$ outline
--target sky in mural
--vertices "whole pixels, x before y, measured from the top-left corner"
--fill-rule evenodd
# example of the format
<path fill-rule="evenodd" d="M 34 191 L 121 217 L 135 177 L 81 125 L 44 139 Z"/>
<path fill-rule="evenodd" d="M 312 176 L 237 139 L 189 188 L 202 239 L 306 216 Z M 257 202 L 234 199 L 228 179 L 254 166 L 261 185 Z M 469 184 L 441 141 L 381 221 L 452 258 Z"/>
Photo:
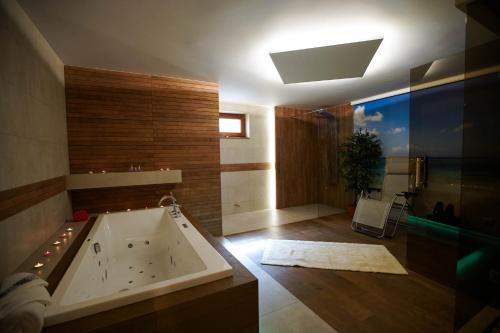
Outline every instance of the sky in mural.
<path fill-rule="evenodd" d="M 354 110 L 354 130 L 367 129 L 372 133 L 376 134 L 382 141 L 383 157 L 394 156 L 408 156 L 409 146 L 409 121 L 410 93 L 400 95 L 394 96 L 359 104 L 353 106 Z"/>

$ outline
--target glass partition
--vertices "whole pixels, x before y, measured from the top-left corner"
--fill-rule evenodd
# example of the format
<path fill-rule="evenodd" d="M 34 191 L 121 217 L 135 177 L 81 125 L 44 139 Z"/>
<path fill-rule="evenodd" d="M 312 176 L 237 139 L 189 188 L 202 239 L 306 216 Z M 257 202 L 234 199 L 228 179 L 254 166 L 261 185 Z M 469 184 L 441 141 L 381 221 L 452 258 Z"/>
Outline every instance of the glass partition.
<path fill-rule="evenodd" d="M 498 37 L 499 8 L 491 1 L 466 1 L 456 5 L 468 15 L 464 29 L 464 52 L 411 69 L 410 141 L 410 157 L 415 163 L 415 181 L 410 181 L 417 194 L 413 201 L 413 213 L 409 218 L 407 249 L 407 261 L 409 268 L 455 289 L 455 331 L 464 328 L 473 320 L 484 326 L 480 329 L 486 331 L 493 327 L 500 304 L 500 221 L 498 216 L 500 179 L 500 132 L 498 128 L 500 113 L 496 110 L 497 99 L 500 94 L 500 43 Z"/>

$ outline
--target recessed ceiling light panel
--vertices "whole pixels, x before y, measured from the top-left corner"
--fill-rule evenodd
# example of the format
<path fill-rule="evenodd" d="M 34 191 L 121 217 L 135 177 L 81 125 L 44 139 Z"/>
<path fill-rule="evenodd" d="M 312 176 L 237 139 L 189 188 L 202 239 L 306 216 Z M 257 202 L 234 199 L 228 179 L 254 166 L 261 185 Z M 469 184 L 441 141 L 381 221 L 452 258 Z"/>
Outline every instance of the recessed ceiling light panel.
<path fill-rule="evenodd" d="M 362 77 L 381 43 L 383 39 L 375 39 L 366 41 L 312 48 L 299 50 L 271 53 L 270 55 L 274 64 L 280 75 L 284 84 L 341 79 Z"/>

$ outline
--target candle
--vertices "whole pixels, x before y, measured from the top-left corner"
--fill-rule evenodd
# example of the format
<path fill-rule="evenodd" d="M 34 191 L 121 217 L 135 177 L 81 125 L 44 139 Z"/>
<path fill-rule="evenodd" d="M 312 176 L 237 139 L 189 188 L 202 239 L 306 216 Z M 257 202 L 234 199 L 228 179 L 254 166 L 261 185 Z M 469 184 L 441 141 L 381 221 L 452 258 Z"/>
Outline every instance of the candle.
<path fill-rule="evenodd" d="M 164 169 L 162 168 L 160 168 L 160 171 L 164 171 Z"/>
<path fill-rule="evenodd" d="M 166 168 L 167 171 L 170 171 L 170 168 Z"/>
<path fill-rule="evenodd" d="M 129 208 L 125 211 L 130 212 L 132 210 Z"/>
<path fill-rule="evenodd" d="M 93 171 L 89 171 L 89 174 L 93 174 Z"/>
<path fill-rule="evenodd" d="M 159 206 L 162 208 L 165 206 L 161 205 Z"/>
<path fill-rule="evenodd" d="M 70 227 L 69 227 L 65 230 L 68 232 L 70 232 L 74 230 Z"/>
<path fill-rule="evenodd" d="M 43 254 L 44 257 L 47 257 L 51 255 L 52 253 L 50 250 L 46 250 Z"/>
<path fill-rule="evenodd" d="M 56 240 L 56 241 L 52 243 L 52 245 L 57 246 L 61 244 L 62 243 L 58 240 Z"/>
<path fill-rule="evenodd" d="M 106 214 L 109 214 L 111 212 L 107 211 L 106 210 Z"/>
<path fill-rule="evenodd" d="M 35 263 L 33 267 L 34 269 L 38 269 L 44 266 L 44 264 L 39 262 Z"/>
<path fill-rule="evenodd" d="M 66 238 L 68 236 L 67 233 L 63 233 L 58 237 L 62 238 Z"/>

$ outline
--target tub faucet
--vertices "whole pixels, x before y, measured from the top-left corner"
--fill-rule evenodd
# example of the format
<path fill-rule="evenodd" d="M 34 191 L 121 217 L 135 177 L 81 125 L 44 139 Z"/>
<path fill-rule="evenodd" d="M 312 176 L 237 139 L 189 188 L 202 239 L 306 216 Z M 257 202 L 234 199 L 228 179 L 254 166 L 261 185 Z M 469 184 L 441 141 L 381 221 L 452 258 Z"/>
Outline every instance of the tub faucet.
<path fill-rule="evenodd" d="M 158 207 L 162 207 L 163 200 L 164 201 L 168 199 L 170 199 L 172 200 L 173 212 L 174 217 L 179 217 L 180 213 L 178 209 L 178 207 L 180 207 L 176 202 L 176 200 L 171 191 L 170 194 L 171 195 L 166 195 L 162 197 L 161 198 L 158 203 Z"/>

